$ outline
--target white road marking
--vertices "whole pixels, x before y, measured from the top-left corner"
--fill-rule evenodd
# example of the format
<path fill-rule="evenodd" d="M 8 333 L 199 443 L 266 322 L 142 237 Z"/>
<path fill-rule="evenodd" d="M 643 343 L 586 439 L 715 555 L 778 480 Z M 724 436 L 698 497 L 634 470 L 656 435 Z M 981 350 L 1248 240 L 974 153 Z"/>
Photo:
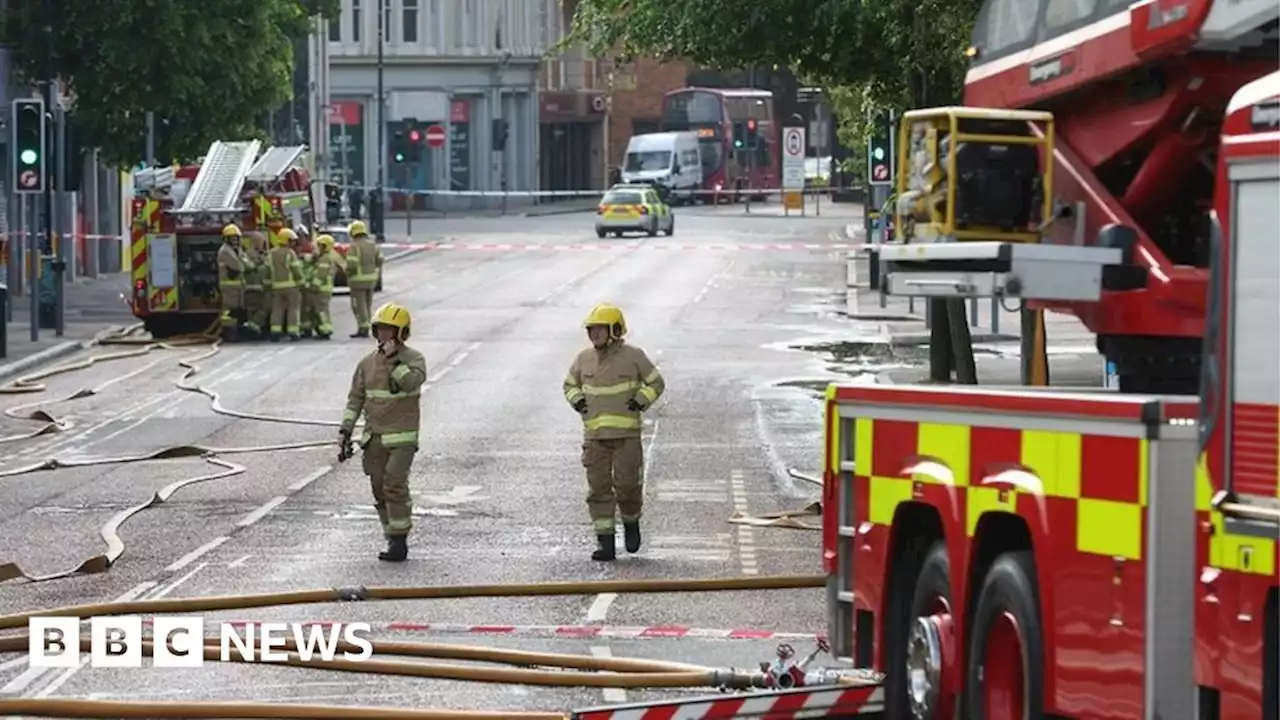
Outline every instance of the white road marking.
<path fill-rule="evenodd" d="M 210 562 L 201 562 L 191 570 L 168 585 L 158 589 L 147 598 L 150 600 L 159 599 L 168 596 L 181 585 L 209 566 Z"/>
<path fill-rule="evenodd" d="M 332 465 L 325 465 L 303 478 L 289 485 L 287 489 L 292 492 L 300 491 L 316 480 L 322 477 L 332 469 Z"/>
<path fill-rule="evenodd" d="M 608 611 L 613 603 L 617 598 L 617 593 L 604 593 L 596 596 L 587 612 L 586 621 L 588 624 L 595 623 L 603 623 L 606 619 Z"/>
<path fill-rule="evenodd" d="M 750 526 L 738 525 L 737 530 L 740 566 L 744 575 L 759 575 L 759 569 L 753 530 Z M 730 474 L 733 499 L 735 512 L 745 515 L 749 514 L 749 509 L 745 487 L 745 478 L 743 470 L 735 469 Z"/>
<path fill-rule="evenodd" d="M 627 694 L 625 690 L 620 688 L 603 688 L 603 701 L 607 703 L 627 703 Z M 603 658 L 611 658 L 612 654 L 610 648 L 603 646 L 591 646 L 590 651 L 594 657 Z"/>
<path fill-rule="evenodd" d="M 273 498 L 247 515 L 235 524 L 240 528 L 245 528 L 254 524 L 271 512 L 277 507 L 287 501 L 289 497 L 281 495 Z"/>
<path fill-rule="evenodd" d="M 471 354 L 484 343 L 476 342 L 470 345 L 464 350 L 457 355 L 444 367 L 432 374 L 428 376 L 424 385 L 428 387 L 437 383 L 447 375 L 448 373 L 459 365 Z"/>
<path fill-rule="evenodd" d="M 23 695 L 34 682 L 51 670 L 47 668 L 29 668 L 0 688 L 0 694 L 11 695 Z M 148 581 L 137 585 L 112 601 L 114 603 L 127 602 L 141 597 L 157 586 L 158 582 Z M 64 671 L 65 679 L 60 676 L 53 681 L 59 688 L 78 668 L 69 668 Z M 26 654 L 9 663 L 28 662 Z M 89 661 L 87 656 L 79 667 L 84 667 Z"/>
<path fill-rule="evenodd" d="M 201 546 L 182 557 L 165 568 L 165 572 L 175 572 L 184 568 L 207 553 L 217 548 L 230 539 L 228 536 L 221 536 Z"/>
<path fill-rule="evenodd" d="M 254 556 L 250 555 L 245 555 L 228 564 L 227 567 L 230 568 L 238 568 L 243 566 Z"/>

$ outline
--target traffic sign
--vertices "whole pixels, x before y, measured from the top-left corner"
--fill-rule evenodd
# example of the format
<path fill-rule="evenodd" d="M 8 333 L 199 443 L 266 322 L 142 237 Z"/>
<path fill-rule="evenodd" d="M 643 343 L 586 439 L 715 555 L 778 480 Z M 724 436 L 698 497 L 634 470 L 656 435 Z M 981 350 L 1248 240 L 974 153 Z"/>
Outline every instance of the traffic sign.
<path fill-rule="evenodd" d="M 783 131 L 783 190 L 803 190 L 805 183 L 805 174 L 806 132 L 803 127 L 786 127 Z"/>
<path fill-rule="evenodd" d="M 439 125 L 431 125 L 426 130 L 426 136 L 427 144 L 433 148 L 439 148 L 444 146 L 446 139 L 446 133 L 444 128 Z"/>

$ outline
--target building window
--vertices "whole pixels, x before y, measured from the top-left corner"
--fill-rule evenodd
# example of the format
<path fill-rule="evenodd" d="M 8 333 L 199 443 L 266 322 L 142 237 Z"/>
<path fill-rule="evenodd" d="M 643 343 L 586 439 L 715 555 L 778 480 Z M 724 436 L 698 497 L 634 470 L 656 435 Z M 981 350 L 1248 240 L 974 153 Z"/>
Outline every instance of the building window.
<path fill-rule="evenodd" d="M 416 44 L 418 40 L 419 21 L 418 0 L 402 0 L 402 42 L 406 44 Z"/>
<path fill-rule="evenodd" d="M 342 38 L 342 24 L 343 14 L 339 13 L 337 17 L 327 19 L 329 29 L 328 36 L 330 42 L 341 42 Z"/>
<path fill-rule="evenodd" d="M 382 7 L 383 15 L 383 26 L 381 35 L 384 42 L 390 41 L 392 37 L 391 31 L 393 26 L 392 19 L 392 9 L 390 0 L 378 0 L 383 3 Z"/>
<path fill-rule="evenodd" d="M 352 0 L 351 23 L 352 34 L 351 41 L 357 44 L 361 42 L 362 13 L 361 12 L 361 0 Z"/>

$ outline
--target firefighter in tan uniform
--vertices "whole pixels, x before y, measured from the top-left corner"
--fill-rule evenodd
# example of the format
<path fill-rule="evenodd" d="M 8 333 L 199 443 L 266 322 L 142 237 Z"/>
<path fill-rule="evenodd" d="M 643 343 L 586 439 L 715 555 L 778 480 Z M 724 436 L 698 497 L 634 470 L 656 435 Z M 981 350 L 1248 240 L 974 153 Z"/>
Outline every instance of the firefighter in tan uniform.
<path fill-rule="evenodd" d="M 220 321 L 222 338 L 226 341 L 234 341 L 238 339 L 239 324 L 245 320 L 244 307 L 244 276 L 246 268 L 245 260 L 240 250 L 242 234 L 238 226 L 234 224 L 225 225 L 221 232 L 223 243 L 217 254 L 217 262 L 221 303 Z"/>
<path fill-rule="evenodd" d="M 245 263 L 244 278 L 244 307 L 245 319 L 242 329 L 253 338 L 261 337 L 269 321 L 269 317 L 263 283 L 264 268 L 263 261 L 262 236 L 258 233 L 249 233 L 241 237 L 241 248 Z"/>
<path fill-rule="evenodd" d="M 352 240 L 346 259 L 346 273 L 350 294 L 352 311 L 357 323 L 357 331 L 350 336 L 354 338 L 368 337 L 370 329 L 370 311 L 372 307 L 373 294 L 383 263 L 382 251 L 369 235 L 364 222 L 357 220 L 349 224 L 348 233 Z"/>
<path fill-rule="evenodd" d="M 409 474 L 419 441 L 421 389 L 428 376 L 424 355 L 404 344 L 410 334 L 410 313 L 405 307 L 389 303 L 379 307 L 371 321 L 379 345 L 360 361 L 354 373 L 339 432 L 340 449 L 339 463 L 352 455 L 351 438 L 355 424 L 363 412 L 365 421 L 360 444 L 363 450 L 363 470 L 370 479 L 374 501 L 389 547 L 377 556 L 383 561 L 400 562 L 407 558 L 407 538 L 412 528 L 412 505 L 409 484 Z"/>
<path fill-rule="evenodd" d="M 583 323 L 593 347 L 582 351 L 574 360 L 563 383 L 564 396 L 570 405 L 582 415 L 584 431 L 582 461 L 588 480 L 587 504 L 599 547 L 591 555 L 596 561 L 611 561 L 616 558 L 615 509 L 623 520 L 626 551 L 635 554 L 641 547 L 640 519 L 643 507 L 643 457 L 641 415 L 664 393 L 665 381 L 660 372 L 641 349 L 624 343 L 627 326 L 621 309 L 603 303 L 593 309 Z"/>
<path fill-rule="evenodd" d="M 317 338 L 324 340 L 329 339 L 333 332 L 330 313 L 330 303 L 332 296 L 335 271 L 343 259 L 334 249 L 335 240 L 331 235 L 323 234 L 316 238 L 316 248 L 311 261 L 308 287 L 304 292 L 304 310 L 312 322 Z"/>
<path fill-rule="evenodd" d="M 296 234 L 291 228 L 282 228 L 272 238 L 273 247 L 268 253 L 266 261 L 267 276 L 271 287 L 269 291 L 271 306 L 270 326 L 271 340 L 277 343 L 282 335 L 288 335 L 293 342 L 299 339 L 301 293 L 298 287 L 298 279 L 301 275 L 301 262 L 288 243 L 296 240 Z"/>

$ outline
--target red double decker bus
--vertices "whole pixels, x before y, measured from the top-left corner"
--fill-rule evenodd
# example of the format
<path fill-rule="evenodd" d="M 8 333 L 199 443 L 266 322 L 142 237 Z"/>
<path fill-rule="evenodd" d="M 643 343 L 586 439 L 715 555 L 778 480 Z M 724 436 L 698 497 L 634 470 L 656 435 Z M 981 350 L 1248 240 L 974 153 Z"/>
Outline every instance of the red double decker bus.
<path fill-rule="evenodd" d="M 714 202 L 717 197 L 739 201 L 746 190 L 774 190 L 780 186 L 780 161 L 778 125 L 775 121 L 773 94 L 767 90 L 688 87 L 667 92 L 664 96 L 661 122 L 663 131 L 693 131 L 698 133 L 703 171 L 704 202 Z M 735 125 L 738 139 L 744 138 L 753 122 L 757 141 L 754 151 L 735 147 Z M 754 197 L 765 198 L 766 194 L 751 193 Z"/>

